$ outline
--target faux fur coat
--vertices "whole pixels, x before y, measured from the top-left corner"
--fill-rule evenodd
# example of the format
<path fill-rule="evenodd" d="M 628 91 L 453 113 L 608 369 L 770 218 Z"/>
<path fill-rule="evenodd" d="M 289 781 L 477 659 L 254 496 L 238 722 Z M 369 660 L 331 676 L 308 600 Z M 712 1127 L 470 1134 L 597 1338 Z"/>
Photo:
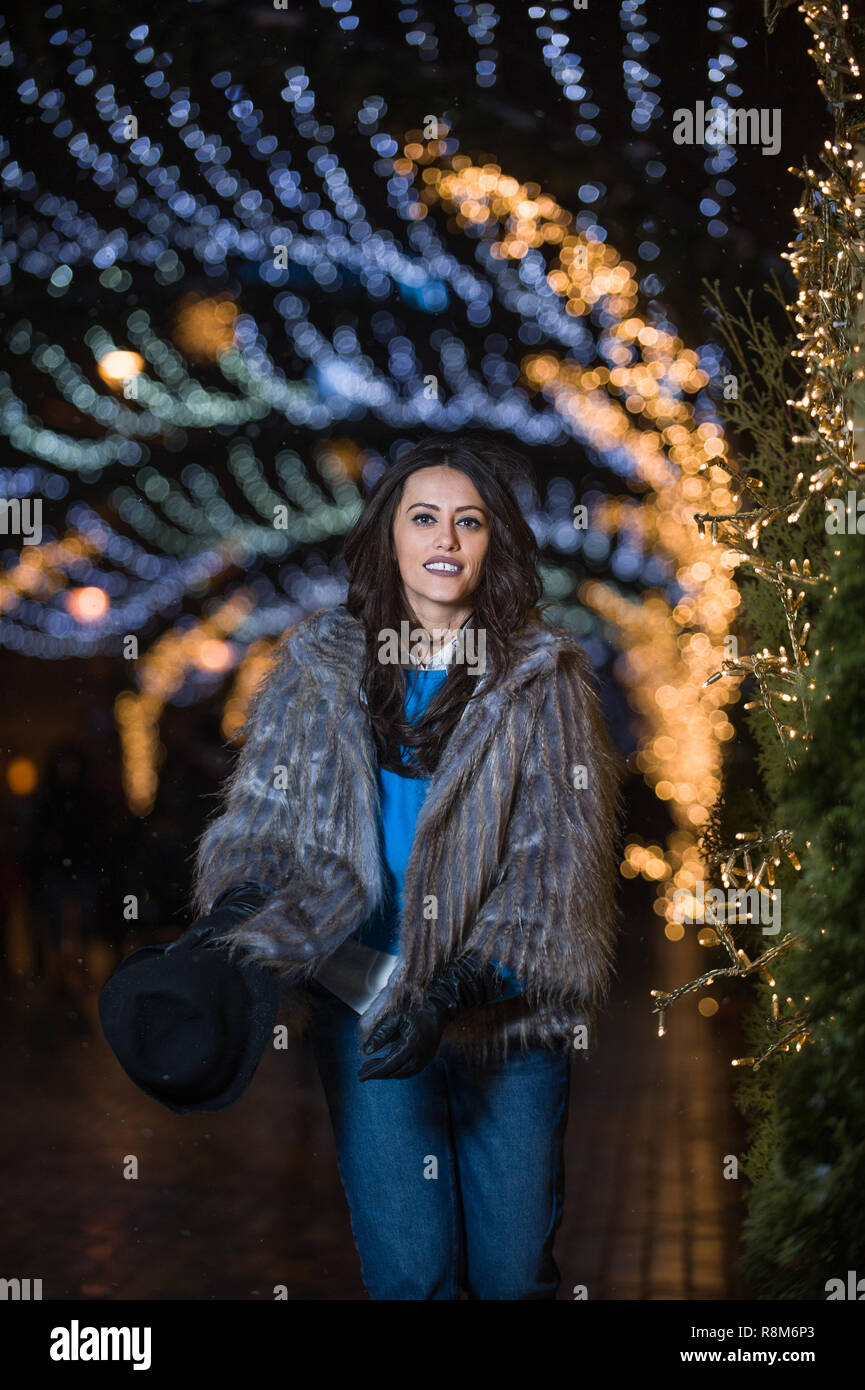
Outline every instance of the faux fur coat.
<path fill-rule="evenodd" d="M 621 760 L 607 733 L 585 651 L 568 635 L 535 621 L 511 640 L 512 665 L 503 683 L 493 685 L 491 667 L 448 738 L 420 811 L 405 876 L 398 962 L 384 990 L 358 1021 L 362 1041 L 385 1011 L 416 999 L 449 957 L 470 948 L 511 968 L 524 986 L 521 996 L 466 1011 L 448 1026 L 444 1035 L 469 1058 L 482 1062 L 538 1042 L 554 1051 L 568 1050 L 577 1024 L 586 1024 L 590 1048 L 612 975 L 619 916 L 616 899 Z M 384 891 L 376 753 L 359 690 L 365 654 L 362 625 L 341 606 L 312 614 L 286 632 L 274 650 L 271 666 L 249 703 L 243 745 L 221 791 L 221 805 L 197 844 L 191 904 L 202 915 L 221 891 L 242 879 L 279 887 L 258 910 L 223 936 L 225 944 L 278 971 L 290 1032 L 304 1034 L 311 1007 L 302 982 L 380 904 Z"/>

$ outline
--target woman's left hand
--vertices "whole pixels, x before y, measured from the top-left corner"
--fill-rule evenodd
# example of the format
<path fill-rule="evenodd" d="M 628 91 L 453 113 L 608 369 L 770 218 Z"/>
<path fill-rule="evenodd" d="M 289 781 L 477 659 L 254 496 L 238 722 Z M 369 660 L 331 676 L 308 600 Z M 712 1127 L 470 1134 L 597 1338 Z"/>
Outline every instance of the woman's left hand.
<path fill-rule="evenodd" d="M 361 1081 L 386 1078 L 404 1079 L 419 1073 L 435 1057 L 447 1018 L 431 1003 L 426 1002 L 409 1011 L 397 1011 L 384 1015 L 360 1050 L 370 1054 L 389 1044 L 389 1051 L 382 1058 L 371 1058 L 364 1062 L 357 1075 Z"/>
<path fill-rule="evenodd" d="M 383 1058 L 366 1061 L 358 1073 L 359 1079 L 406 1078 L 419 1073 L 435 1056 L 446 1025 L 465 1009 L 488 1004 L 509 996 L 511 986 L 496 966 L 474 951 L 467 951 L 449 961 L 434 979 L 417 1005 L 385 1013 L 361 1048 L 369 1054 L 388 1044 L 391 1048 Z"/>

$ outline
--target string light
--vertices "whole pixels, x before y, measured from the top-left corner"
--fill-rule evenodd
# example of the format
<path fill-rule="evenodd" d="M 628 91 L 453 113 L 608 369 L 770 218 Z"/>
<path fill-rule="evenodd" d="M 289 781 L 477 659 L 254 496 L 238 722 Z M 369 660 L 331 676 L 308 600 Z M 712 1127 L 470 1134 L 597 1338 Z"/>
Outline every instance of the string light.
<path fill-rule="evenodd" d="M 17 96 L 55 138 L 57 157 L 123 214 L 104 220 L 44 186 L 10 151 L 5 183 L 31 195 L 36 246 L 9 248 L 8 277 L 60 298 L 83 277 L 97 275 L 109 310 L 82 335 L 94 375 L 23 318 L 6 331 L 10 349 L 52 380 L 61 399 L 99 428 L 96 440 L 66 435 L 36 419 L 6 377 L 0 378 L 0 427 L 35 477 L 41 464 L 73 475 L 82 490 L 119 465 L 106 501 L 128 536 L 79 498 L 66 514 L 68 536 L 81 542 L 78 554 L 46 532 L 43 569 L 56 586 L 48 602 L 12 584 L 0 642 L 45 658 L 108 651 L 186 598 L 196 605 L 235 567 L 248 568 L 259 556 L 286 566 L 278 586 L 263 576 L 227 600 L 215 627 L 178 622 L 129 668 L 139 688 L 118 704 L 127 794 L 140 814 L 152 805 L 158 780 L 158 721 L 166 700 L 189 700 L 236 668 L 231 728 L 243 696 L 244 648 L 254 667 L 277 635 L 310 608 L 343 598 L 342 576 L 318 561 L 314 578 L 289 562 L 293 551 L 346 532 L 383 461 L 353 438 L 356 422 L 370 414 L 393 430 L 486 426 L 533 446 L 574 441 L 641 490 L 641 504 L 596 497 L 585 532 L 571 525 L 568 480 L 554 479 L 531 521 L 545 547 L 544 581 L 568 624 L 586 619 L 576 600 L 622 635 L 621 675 L 649 724 L 638 751 L 644 777 L 670 808 L 676 827 L 666 846 L 639 863 L 655 881 L 662 910 L 675 887 L 693 881 L 696 835 L 717 791 L 720 749 L 730 730 L 723 708 L 737 696 L 729 681 L 705 687 L 738 601 L 727 551 L 704 558 L 694 537 L 693 508 L 729 506 L 725 446 L 705 393 L 712 348 L 688 350 L 658 307 L 641 313 L 636 267 L 621 259 L 592 208 L 569 212 L 535 185 L 462 154 L 445 118 L 438 117 L 436 135 L 386 130 L 387 103 L 375 93 L 361 99 L 356 126 L 369 145 L 371 168 L 403 231 L 376 226 L 344 166 L 303 65 L 287 68 L 281 96 L 289 118 L 277 135 L 229 70 L 211 76 L 230 134 L 201 125 L 193 92 L 171 82 L 172 55 L 156 52 L 146 23 L 130 29 L 129 46 L 143 85 L 138 113 L 97 70 L 83 31 L 58 28 L 50 41 L 68 62 L 77 100 L 68 105 L 63 78 L 24 73 Z M 569 9 L 530 8 L 542 57 L 561 93 L 579 109 L 578 138 L 588 146 L 600 140 L 583 64 L 568 36 Z M 282 448 L 266 464 L 254 432 L 266 422 L 343 437 L 315 460 L 323 488 L 300 451 Z M 271 333 L 250 309 L 255 295 L 224 285 L 238 260 L 252 271 L 303 369 L 294 379 L 278 364 Z M 497 12 L 492 5 L 459 5 L 456 13 L 477 48 L 477 85 L 495 85 Z M 313 295 L 336 295 L 358 284 L 369 308 L 368 342 L 346 324 L 325 332 L 317 322 Z M 642 54 L 640 5 L 625 5 L 636 123 L 658 109 Z M 590 580 L 577 595 L 569 560 L 581 549 L 590 562 L 606 546 L 615 575 L 651 587 L 644 604 L 612 585 Z M 198 429 L 227 436 L 217 467 L 171 463 Z M 104 594 L 102 619 L 80 621 L 62 600 L 64 591 L 90 586 Z M 435 26 L 405 9 L 405 39 L 426 60 L 436 52 Z M 168 332 L 142 307 L 153 285 L 178 292 Z M 136 368 L 100 392 L 98 363 L 120 352 L 137 354 Z M 653 696 L 642 635 L 651 628 L 664 652 L 665 676 Z M 401 307 L 449 321 L 410 338 L 396 318 Z M 214 293 L 189 297 L 181 284 L 190 269 L 214 279 Z M 347 0 L 322 6 L 345 31 L 359 22 Z M 479 362 L 475 336 L 493 317 L 512 330 L 487 334 Z M 139 302 L 119 316 L 111 303 L 134 285 Z M 255 177 L 241 170 L 240 145 L 255 159 Z M 180 169 L 192 158 L 199 176 L 187 187 Z M 585 184 L 580 200 L 596 202 L 605 190 Z M 10 44 L 8 59 L 26 70 L 26 56 Z M 597 655 L 604 645 L 592 634 L 585 645 Z"/>
<path fill-rule="evenodd" d="M 608 621 L 626 652 L 616 670 L 645 719 L 636 766 L 668 806 L 677 825 L 662 856 L 663 872 L 639 870 L 657 885 L 656 910 L 668 918 L 676 889 L 691 886 L 699 876 L 697 837 L 720 791 L 721 748 L 734 734 L 722 708 L 737 697 L 736 692 L 705 684 L 723 652 L 723 642 L 740 601 L 732 576 L 735 562 L 728 551 L 706 557 L 693 521 L 695 503 L 710 499 L 716 506 L 733 503 L 721 463 L 727 451 L 717 422 L 698 422 L 684 392 L 698 393 L 707 381 L 692 351 L 636 312 L 637 290 L 632 270 L 611 247 L 572 233 L 573 216 L 533 186 L 520 185 L 494 165 L 478 166 L 460 155 L 442 162 L 437 151 L 416 147 L 413 162 L 423 168 L 427 206 L 441 202 L 457 219 L 484 226 L 486 252 L 492 263 L 533 261 L 530 282 L 539 287 L 544 270 L 546 332 L 564 313 L 583 320 L 600 313 L 604 328 L 598 351 L 611 364 L 586 367 L 550 352 L 525 355 L 520 372 L 529 387 L 550 400 L 588 447 L 620 462 L 621 469 L 651 487 L 637 506 L 601 499 L 593 512 L 593 523 L 602 530 L 625 535 L 631 547 L 667 560 L 668 580 L 676 583 L 677 603 L 657 592 L 636 603 L 601 581 L 588 581 L 579 591 L 580 601 Z M 621 870 L 628 875 L 637 861 L 627 854 Z"/>
<path fill-rule="evenodd" d="M 720 34 L 719 52 L 708 60 L 707 80 L 717 88 L 710 102 L 712 111 L 721 113 L 725 121 L 730 108 L 728 97 L 736 98 L 742 95 L 742 89 L 731 79 L 737 67 L 733 49 L 745 46 L 745 41 L 729 33 L 728 6 L 710 2 L 708 9 L 707 30 Z M 720 215 L 725 203 L 735 190 L 735 186 L 726 175 L 737 161 L 736 145 L 731 142 L 725 142 L 709 149 L 704 164 L 705 171 L 715 178 L 711 193 L 700 200 L 700 213 L 707 218 L 706 232 L 713 237 L 723 237 L 730 228 Z"/>
<path fill-rule="evenodd" d="M 783 614 L 789 643 L 724 662 L 706 681 L 710 690 L 724 676 L 755 678 L 760 696 L 743 707 L 763 710 L 779 736 L 788 768 L 797 767 L 797 749 L 809 742 L 808 713 L 811 700 L 820 697 L 815 681 L 807 679 L 810 660 L 806 647 L 810 626 L 800 615 L 807 589 L 817 585 L 828 598 L 835 592 L 830 573 L 813 572 L 808 556 L 784 562 L 761 557 L 759 547 L 776 542 L 778 528 L 797 526 L 807 506 L 819 504 L 820 494 L 857 486 L 863 466 L 855 451 L 849 404 L 859 369 L 849 341 L 850 325 L 857 323 L 862 292 L 853 267 L 861 266 L 861 212 L 865 196 L 865 160 L 854 156 L 854 141 L 864 128 L 855 113 L 863 94 L 849 84 L 860 76 L 847 28 L 847 6 L 804 1 L 799 8 L 817 41 L 810 53 L 819 69 L 818 85 L 833 113 L 835 136 L 823 144 L 824 175 L 804 164 L 802 171 L 790 169 L 802 179 L 806 194 L 794 213 L 799 230 L 787 254 L 798 285 L 795 320 L 806 387 L 801 399 L 786 404 L 806 417 L 805 432 L 791 436 L 792 446 L 807 444 L 815 454 L 813 471 L 799 471 L 786 501 L 763 498 L 763 481 L 742 473 L 731 460 L 722 462 L 727 473 L 754 504 L 743 509 L 696 515 L 701 534 L 709 530 L 713 546 L 731 545 L 740 563 L 771 588 Z M 797 873 L 802 868 L 789 828 L 770 832 L 742 831 L 712 856 L 710 867 L 725 885 L 770 895 L 783 854 Z M 791 933 L 751 962 L 721 917 L 705 944 L 724 946 L 732 964 L 707 972 L 672 991 L 652 990 L 661 1025 L 672 1002 L 723 977 L 762 974 L 771 988 L 775 983 L 767 965 L 801 941 Z M 799 1051 L 811 1037 L 807 1006 L 787 996 L 783 1014 L 777 993 L 772 993 L 767 1029 L 772 1039 L 758 1055 L 734 1059 L 732 1065 L 759 1068 L 777 1052 Z"/>

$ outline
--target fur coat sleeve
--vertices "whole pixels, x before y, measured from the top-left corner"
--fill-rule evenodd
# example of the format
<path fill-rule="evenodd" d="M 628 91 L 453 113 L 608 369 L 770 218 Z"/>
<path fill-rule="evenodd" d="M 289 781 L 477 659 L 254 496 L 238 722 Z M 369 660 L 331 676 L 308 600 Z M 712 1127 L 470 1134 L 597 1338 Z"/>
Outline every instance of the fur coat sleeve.
<path fill-rule="evenodd" d="M 382 899 L 384 887 L 376 828 L 379 814 L 377 788 L 370 780 L 361 749 L 360 709 L 341 708 L 305 647 L 303 629 L 291 629 L 276 647 L 270 668 L 250 700 L 244 730 L 245 740 L 220 794 L 219 813 L 206 828 L 196 848 L 191 906 L 198 915 L 208 912 L 220 891 L 243 879 L 273 889 L 263 907 L 222 939 L 232 955 L 241 950 L 262 964 L 275 966 L 287 984 L 311 974 L 319 959 L 358 927 Z"/>
<path fill-rule="evenodd" d="M 583 1015 L 594 1020 L 608 995 L 618 918 L 616 891 L 618 861 L 615 828 L 619 806 L 619 758 L 610 741 L 593 686 L 588 661 L 579 649 L 560 648 L 556 671 L 544 683 L 543 697 L 530 727 L 521 730 L 511 756 L 514 762 L 515 796 L 505 836 L 500 879 L 484 900 L 465 945 L 508 965 L 521 980 L 529 1004 L 564 1007 L 577 1001 Z"/>

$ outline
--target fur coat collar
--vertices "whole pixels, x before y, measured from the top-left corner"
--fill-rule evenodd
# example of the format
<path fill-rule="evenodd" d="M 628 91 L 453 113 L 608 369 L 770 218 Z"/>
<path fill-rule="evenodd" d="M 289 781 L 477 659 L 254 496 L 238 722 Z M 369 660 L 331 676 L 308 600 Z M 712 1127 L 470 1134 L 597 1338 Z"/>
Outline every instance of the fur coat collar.
<path fill-rule="evenodd" d="M 479 678 L 482 692 L 468 702 L 443 751 L 419 814 L 404 883 L 400 959 L 381 995 L 359 1019 L 361 1041 L 387 1009 L 416 999 L 449 956 L 471 948 L 510 967 L 525 986 L 522 996 L 466 1012 L 449 1025 L 445 1037 L 479 1062 L 537 1041 L 554 1050 L 570 1046 L 576 1024 L 588 1024 L 589 1044 L 610 983 L 619 915 L 616 903 L 621 761 L 607 733 L 585 651 L 567 634 L 535 622 L 511 639 L 512 665 L 504 681 L 493 686 L 491 670 Z M 196 849 L 192 905 L 199 915 L 207 912 L 220 892 L 242 879 L 279 887 L 258 911 L 224 935 L 226 944 L 275 969 L 283 981 L 290 1027 L 303 1034 L 310 1006 L 301 986 L 324 955 L 334 950 L 379 905 L 384 891 L 376 754 L 358 691 L 364 660 L 363 626 L 342 606 L 313 613 L 287 632 L 274 649 L 271 667 L 249 703 L 242 748 L 223 786 L 219 811 L 205 829 Z"/>

